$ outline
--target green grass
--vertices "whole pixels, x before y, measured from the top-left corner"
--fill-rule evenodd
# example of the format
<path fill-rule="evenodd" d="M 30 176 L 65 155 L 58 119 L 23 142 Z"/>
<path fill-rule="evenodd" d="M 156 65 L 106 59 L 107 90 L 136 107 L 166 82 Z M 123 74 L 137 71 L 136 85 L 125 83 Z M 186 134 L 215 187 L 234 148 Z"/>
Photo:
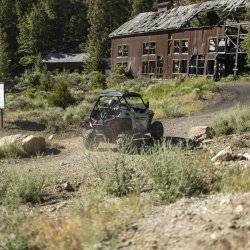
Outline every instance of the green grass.
<path fill-rule="evenodd" d="M 151 109 L 155 111 L 156 118 L 177 117 L 185 115 L 201 110 L 205 107 L 204 104 L 204 100 L 210 99 L 218 89 L 213 81 L 205 78 L 191 78 L 183 81 L 179 80 L 173 80 L 152 84 L 152 83 L 148 86 L 139 80 L 138 79 L 139 85 L 136 85 L 135 80 L 121 84 L 117 86 L 112 87 L 112 89 L 118 89 L 138 92 L 142 94 L 144 98 L 150 102 Z"/>
<path fill-rule="evenodd" d="M 213 126 L 215 132 L 217 136 L 221 135 L 225 135 L 234 134 L 234 133 L 238 134 L 250 131 L 250 111 L 249 107 L 238 107 L 226 113 L 222 113 L 217 116 L 214 121 Z"/>

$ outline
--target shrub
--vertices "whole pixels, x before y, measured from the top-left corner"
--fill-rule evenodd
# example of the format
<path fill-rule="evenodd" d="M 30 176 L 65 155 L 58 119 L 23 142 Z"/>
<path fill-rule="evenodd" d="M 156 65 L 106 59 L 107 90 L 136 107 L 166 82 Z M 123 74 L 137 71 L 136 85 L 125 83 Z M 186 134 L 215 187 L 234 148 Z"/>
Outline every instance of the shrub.
<path fill-rule="evenodd" d="M 243 133 L 249 131 L 250 131 L 250 109 L 247 107 L 237 107 L 237 108 L 228 112 L 227 113 L 218 115 L 216 119 L 214 120 L 213 127 L 215 131 L 216 135 L 227 135 L 237 133 Z"/>
<path fill-rule="evenodd" d="M 126 71 L 124 67 L 122 66 L 116 65 L 113 70 L 111 74 L 107 79 L 107 83 L 108 87 L 112 87 L 113 86 L 118 85 L 126 81 L 127 79 L 126 75 Z"/>
<path fill-rule="evenodd" d="M 49 97 L 48 99 L 48 103 L 52 106 L 61 107 L 64 109 L 65 109 L 69 106 L 74 104 L 75 102 L 75 100 L 70 91 L 67 84 L 63 82 L 59 83 L 55 86 L 54 91 Z"/>
<path fill-rule="evenodd" d="M 7 108 L 10 110 L 14 111 L 23 110 L 25 111 L 37 109 L 44 108 L 44 103 L 40 101 L 36 101 L 32 100 L 28 97 L 22 96 L 14 98 L 8 102 L 7 103 Z"/>
<path fill-rule="evenodd" d="M 10 170 L 6 170 L 5 174 L 2 174 L 0 178 L 1 182 L 0 188 L 1 192 L 0 200 L 0 204 L 5 204 L 26 203 L 30 203 L 34 204 L 42 201 L 43 195 L 44 197 L 45 179 L 42 174 L 30 172 L 28 174 L 27 172 L 20 174 Z"/>
<path fill-rule="evenodd" d="M 97 71 L 93 71 L 88 75 L 90 82 L 91 86 L 95 88 L 105 88 L 106 84 L 105 79 L 105 77 L 101 72 Z"/>
<path fill-rule="evenodd" d="M 215 181 L 212 170 L 210 161 L 207 159 L 201 159 L 196 156 L 183 152 L 178 148 L 172 148 L 160 147 L 157 151 L 153 152 L 153 156 L 149 157 L 148 158 L 147 170 L 150 177 L 153 181 L 153 188 L 156 193 L 160 196 L 163 201 L 168 203 L 173 202 L 180 198 L 185 197 L 189 197 L 208 193 L 212 190 L 213 186 L 213 182 Z"/>
<path fill-rule="evenodd" d="M 94 163 L 94 170 L 97 178 L 97 182 L 108 194 L 113 195 L 119 197 L 125 196 L 132 193 L 140 193 L 143 188 L 145 184 L 144 173 L 137 167 L 136 167 L 131 159 L 122 155 L 118 156 L 120 157 L 114 158 L 110 161 L 110 156 L 107 160 L 107 162 L 104 160 L 100 163 L 96 165 Z"/>
<path fill-rule="evenodd" d="M 22 157 L 27 156 L 26 152 L 24 150 L 21 145 L 17 144 L 12 144 L 8 145 L 0 147 L 0 160 L 1 158 L 5 158 Z"/>

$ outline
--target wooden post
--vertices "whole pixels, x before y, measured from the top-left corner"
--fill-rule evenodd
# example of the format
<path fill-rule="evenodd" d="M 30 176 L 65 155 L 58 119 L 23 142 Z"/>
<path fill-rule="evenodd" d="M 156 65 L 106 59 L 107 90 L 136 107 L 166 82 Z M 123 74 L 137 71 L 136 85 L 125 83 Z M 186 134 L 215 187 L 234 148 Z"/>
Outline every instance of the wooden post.
<path fill-rule="evenodd" d="M 234 78 L 237 79 L 238 73 L 238 64 L 239 58 L 240 42 L 240 31 L 241 27 L 242 26 L 238 25 L 237 41 L 236 53 L 235 58 L 235 66 L 233 70 L 234 70 Z"/>
<path fill-rule="evenodd" d="M 4 113 L 3 109 L 0 109 L 0 129 L 3 129 L 4 127 L 4 119 L 3 121 L 4 117 L 3 113 Z"/>

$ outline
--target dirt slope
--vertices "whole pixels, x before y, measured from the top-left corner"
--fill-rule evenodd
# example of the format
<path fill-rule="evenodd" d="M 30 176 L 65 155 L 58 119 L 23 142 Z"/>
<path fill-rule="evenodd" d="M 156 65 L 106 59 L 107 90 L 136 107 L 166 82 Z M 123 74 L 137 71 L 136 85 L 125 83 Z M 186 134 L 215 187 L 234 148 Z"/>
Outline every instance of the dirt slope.
<path fill-rule="evenodd" d="M 171 119 L 163 120 L 165 131 L 166 136 L 175 136 L 184 137 L 189 128 L 193 126 L 207 125 L 211 125 L 213 119 L 218 113 L 226 111 L 238 105 L 250 105 L 250 84 L 245 84 L 243 83 L 239 84 L 235 83 L 237 84 L 232 84 L 220 85 L 220 93 L 212 102 L 208 104 L 208 107 L 204 111 L 193 114 L 191 116 Z"/>
<path fill-rule="evenodd" d="M 204 249 L 250 249 L 250 193 L 241 195 L 223 195 L 189 199 L 183 199 L 174 204 L 167 206 L 154 207 L 147 211 L 144 218 L 137 222 L 129 229 L 120 236 L 120 249 L 128 249 L 132 250 L 147 249 L 168 249 L 175 250 L 180 249 L 184 250 L 195 249 L 199 250 Z"/>

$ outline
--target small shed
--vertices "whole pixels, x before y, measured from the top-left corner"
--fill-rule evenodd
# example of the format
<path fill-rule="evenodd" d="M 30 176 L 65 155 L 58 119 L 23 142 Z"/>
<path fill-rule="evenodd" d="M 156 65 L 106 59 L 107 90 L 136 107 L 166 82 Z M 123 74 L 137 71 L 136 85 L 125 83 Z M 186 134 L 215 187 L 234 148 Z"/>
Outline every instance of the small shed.
<path fill-rule="evenodd" d="M 58 71 L 81 72 L 83 71 L 85 65 L 88 58 L 88 54 L 86 53 L 49 53 L 44 57 L 43 62 L 46 66 L 49 71 Z"/>

